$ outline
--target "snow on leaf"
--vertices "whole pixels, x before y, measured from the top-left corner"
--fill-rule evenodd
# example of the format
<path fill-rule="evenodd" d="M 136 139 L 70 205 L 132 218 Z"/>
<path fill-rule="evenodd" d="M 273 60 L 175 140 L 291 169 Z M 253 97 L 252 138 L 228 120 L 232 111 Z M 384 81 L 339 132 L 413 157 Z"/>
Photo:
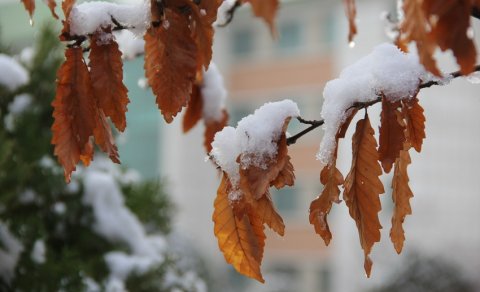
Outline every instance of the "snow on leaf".
<path fill-rule="evenodd" d="M 229 116 L 225 108 L 222 112 L 222 119 L 218 121 L 216 120 L 209 120 L 205 121 L 204 143 L 204 146 L 208 154 L 212 149 L 212 145 L 211 145 L 214 139 L 216 133 L 220 131 L 226 126 L 228 122 Z"/>
<path fill-rule="evenodd" d="M 411 162 L 410 156 L 408 150 L 408 142 L 407 147 L 403 150 L 401 150 L 400 155 L 397 159 L 395 165 L 394 174 L 392 182 L 392 198 L 395 205 L 392 220 L 392 226 L 390 232 L 390 237 L 398 254 L 402 251 L 405 238 L 404 230 L 402 225 L 406 216 L 412 213 L 411 207 L 409 201 L 414 196 L 408 184 L 409 180 L 407 169 L 408 166 Z"/>
<path fill-rule="evenodd" d="M 97 99 L 98 106 L 106 116 L 111 118 L 117 129 L 123 132 L 126 126 L 126 117 L 125 115 L 129 101 L 127 94 L 128 90 L 123 83 L 123 64 L 121 58 L 121 53 L 119 50 L 118 45 L 113 39 L 106 42 L 101 38 L 110 32 L 99 32 L 93 35 L 90 39 L 90 51 L 89 60 L 90 74 L 94 93 Z"/>
<path fill-rule="evenodd" d="M 253 216 L 244 216 L 241 218 L 236 217 L 230 205 L 228 197 L 232 187 L 226 173 L 224 173 L 222 180 L 217 192 L 217 196 L 214 203 L 214 211 L 213 215 L 214 229 L 214 233 L 218 240 L 219 248 L 223 253 L 226 261 L 231 264 L 240 273 L 244 275 L 255 279 L 263 283 L 264 281 L 260 269 L 260 264 L 263 256 L 263 252 L 265 241 L 264 228 L 261 221 Z"/>
<path fill-rule="evenodd" d="M 400 28 L 401 32 L 400 43 L 407 43 L 411 41 L 415 41 L 420 61 L 425 67 L 429 71 L 438 76 L 442 75 L 437 66 L 435 60 L 432 58 L 435 50 L 436 44 L 430 40 L 427 16 L 423 13 L 421 0 L 404 0 L 403 5 L 404 15 L 404 19 L 401 24 Z"/>
<path fill-rule="evenodd" d="M 242 0 L 243 3 L 250 3 L 252 7 L 252 10 L 255 16 L 261 18 L 269 25 L 270 31 L 273 36 L 276 36 L 277 33 L 275 24 L 275 20 L 276 16 L 279 6 L 279 0 Z"/>
<path fill-rule="evenodd" d="M 29 13 L 30 19 L 31 17 L 32 19 L 35 8 L 35 0 L 21 0 L 23 3 L 26 10 Z"/>
<path fill-rule="evenodd" d="M 182 124 L 183 132 L 185 133 L 191 130 L 197 123 L 202 117 L 203 101 L 199 85 L 194 84 L 192 88 L 192 92 L 183 117 Z"/>
<path fill-rule="evenodd" d="M 165 8 L 165 20 L 170 24 L 166 26 L 150 27 L 145 35 L 145 63 L 144 67 L 148 81 L 156 97 L 157 104 L 163 115 L 166 122 L 170 123 L 177 114 L 187 104 L 195 77 L 196 71 L 196 63 L 197 49 L 190 32 L 188 19 L 186 16 L 177 13 L 170 9 Z"/>
<path fill-rule="evenodd" d="M 344 0 L 345 12 L 346 15 L 348 19 L 349 27 L 348 39 L 349 43 L 353 43 L 353 39 L 357 32 L 357 29 L 355 23 L 356 13 L 356 9 L 355 0 Z"/>
<path fill-rule="evenodd" d="M 398 115 L 401 113 L 397 110 L 401 107 L 401 101 L 394 102 L 390 102 L 383 97 L 382 100 L 381 122 L 379 140 L 379 147 L 378 151 L 379 155 L 379 159 L 385 172 L 389 173 L 395 161 L 399 156 L 400 152 L 403 148 L 403 145 L 405 141 L 405 137 L 404 133 L 405 127 L 399 123 Z"/>
<path fill-rule="evenodd" d="M 379 178 L 382 173 L 378 160 L 377 144 L 374 137 L 374 131 L 371 126 L 367 114 L 364 119 L 357 122 L 355 134 L 352 139 L 352 150 L 353 152 L 351 169 L 344 182 L 344 193 L 343 197 L 349 209 L 349 213 L 356 223 L 359 233 L 361 247 L 364 251 L 365 258 L 364 267 L 368 277 L 370 276 L 372 263 L 369 257 L 373 244 L 380 240 L 380 230 L 382 227 L 379 222 L 378 213 L 381 209 L 379 195 L 384 193 L 384 188 Z"/>
<path fill-rule="evenodd" d="M 66 59 L 57 74 L 57 89 L 55 98 L 52 104 L 54 109 L 53 113 L 54 121 L 52 128 L 53 135 L 52 140 L 52 144 L 54 144 L 54 153 L 57 157 L 64 170 L 66 181 L 70 181 L 70 176 L 84 152 L 85 145 L 88 143 L 96 124 L 95 119 L 95 102 L 93 98 L 93 91 L 87 67 L 83 59 L 83 53 L 82 48 L 67 48 L 65 53 Z"/>
<path fill-rule="evenodd" d="M 425 121 L 424 110 L 420 105 L 417 98 L 413 98 L 410 100 L 403 101 L 402 111 L 406 121 L 406 125 L 408 133 L 408 142 L 414 147 L 417 152 L 421 152 L 423 140 L 426 136 L 425 131 Z"/>
<path fill-rule="evenodd" d="M 268 190 L 271 184 L 275 184 L 275 182 L 289 160 L 285 134 L 282 135 L 277 143 L 278 151 L 276 156 L 272 158 L 265 158 L 265 163 L 264 167 L 252 165 L 246 168 L 240 167 L 240 186 L 241 190 L 247 193 L 251 193 L 255 200 L 259 200 Z M 291 182 L 293 186 L 293 182 L 288 177 L 285 182 L 277 181 L 277 185 L 284 185 Z M 240 161 L 246 158 L 242 153 L 238 160 Z M 252 157 L 248 159 L 251 160 L 256 159 Z M 246 154 L 249 155 L 256 155 L 254 154 Z"/>

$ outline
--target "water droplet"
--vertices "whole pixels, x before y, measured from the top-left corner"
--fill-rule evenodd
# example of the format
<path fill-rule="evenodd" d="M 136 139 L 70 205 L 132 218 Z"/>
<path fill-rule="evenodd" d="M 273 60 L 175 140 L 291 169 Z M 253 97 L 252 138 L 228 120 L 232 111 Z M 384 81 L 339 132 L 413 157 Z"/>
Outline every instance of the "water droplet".
<path fill-rule="evenodd" d="M 31 18 L 30 17 L 29 22 L 30 26 L 33 26 L 33 19 Z"/>
<path fill-rule="evenodd" d="M 355 42 L 354 41 L 350 41 L 349 43 L 349 47 L 352 48 L 356 47 L 355 46 Z"/>
<path fill-rule="evenodd" d="M 468 38 L 471 39 L 475 38 L 474 37 L 474 31 L 472 27 L 470 27 L 468 28 L 466 33 Z"/>

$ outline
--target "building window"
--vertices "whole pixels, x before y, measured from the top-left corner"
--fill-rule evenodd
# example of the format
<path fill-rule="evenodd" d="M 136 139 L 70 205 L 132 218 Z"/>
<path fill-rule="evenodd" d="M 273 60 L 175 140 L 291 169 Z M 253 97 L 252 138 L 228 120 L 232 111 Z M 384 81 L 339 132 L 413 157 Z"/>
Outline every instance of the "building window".
<path fill-rule="evenodd" d="M 240 57 L 244 57 L 250 54 L 253 50 L 253 34 L 251 30 L 245 29 L 243 30 L 239 30 L 233 33 L 233 52 L 235 56 Z"/>
<path fill-rule="evenodd" d="M 288 52 L 296 49 L 300 46 L 301 40 L 301 27 L 299 23 L 284 23 L 279 26 L 279 33 L 278 48 L 282 51 Z"/>
<path fill-rule="evenodd" d="M 319 278 L 318 276 L 319 281 L 318 283 L 319 287 L 319 291 L 324 292 L 330 292 L 332 289 L 332 274 L 330 266 L 327 264 L 325 264 L 320 268 L 319 273 Z"/>

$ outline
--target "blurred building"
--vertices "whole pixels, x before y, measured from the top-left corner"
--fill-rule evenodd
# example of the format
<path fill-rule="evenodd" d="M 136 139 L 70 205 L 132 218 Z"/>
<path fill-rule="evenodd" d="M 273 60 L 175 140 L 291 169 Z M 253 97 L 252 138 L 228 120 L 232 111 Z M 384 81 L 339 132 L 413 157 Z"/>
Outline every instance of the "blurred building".
<path fill-rule="evenodd" d="M 119 137 L 120 156 L 124 164 L 135 167 L 146 177 L 163 177 L 178 206 L 176 223 L 183 235 L 206 258 L 217 291 L 272 291 L 333 292 L 366 291 L 381 284 L 403 265 L 403 260 L 410 251 L 444 259 L 454 265 L 463 276 L 475 282 L 479 292 L 480 250 L 480 172 L 476 170 L 480 164 L 480 117 L 477 113 L 480 106 L 479 87 L 459 79 L 446 86 L 422 90 L 420 97 L 427 119 L 427 136 L 421 154 L 412 154 L 412 164 L 409 168 L 412 189 L 415 196 L 411 201 L 413 212 L 405 221 L 406 241 L 403 254 L 397 256 L 389 239 L 390 220 L 392 209 L 390 185 L 391 175 L 383 176 L 387 193 L 382 196 L 383 209 L 380 216 L 383 227 L 381 243 L 374 245 L 372 256 L 374 263 L 371 280 L 364 277 L 363 256 L 354 221 L 350 218 L 346 204 L 334 205 L 330 218 L 333 240 L 327 248 L 307 220 L 310 202 L 323 190 L 318 177 L 322 166 L 315 158 L 323 130 L 317 129 L 289 148 L 297 179 L 294 187 L 271 193 L 286 225 L 286 233 L 283 238 L 269 232 L 262 269 L 267 283 L 263 285 L 239 275 L 225 262 L 213 233 L 213 203 L 220 180 L 217 170 L 204 157 L 202 124 L 186 135 L 181 134 L 181 119 L 177 119 L 170 125 L 166 125 L 157 109 L 152 94 L 136 86 L 143 73 L 142 59 L 125 64 L 125 78 L 131 101 L 127 115 L 128 127 L 126 134 Z M 292 0 L 282 2 L 277 23 L 279 39 L 273 40 L 265 23 L 254 17 L 248 7 L 241 8 L 227 27 L 217 29 L 214 48 L 214 60 L 224 75 L 229 93 L 228 106 L 232 125 L 266 102 L 288 98 L 298 103 L 304 119 L 320 119 L 323 87 L 327 81 L 336 77 L 342 69 L 370 52 L 375 45 L 388 40 L 385 35 L 385 23 L 380 16 L 384 11 L 394 12 L 397 1 L 367 0 L 358 1 L 358 35 L 353 49 L 347 45 L 347 24 L 341 0 Z M 28 25 L 28 16 L 18 1 L 0 0 L 0 37 L 12 44 L 12 48 L 19 48 L 30 43 L 35 31 Z M 350 141 L 349 137 L 341 144 L 339 162 L 342 173 L 347 174 L 350 162 Z M 47 7 L 39 2 L 34 20 L 37 25 L 50 17 Z M 457 70 L 450 55 L 440 65 L 446 71 Z M 288 131 L 294 135 L 305 127 L 292 120 Z M 369 110 L 378 130 L 377 106 Z"/>

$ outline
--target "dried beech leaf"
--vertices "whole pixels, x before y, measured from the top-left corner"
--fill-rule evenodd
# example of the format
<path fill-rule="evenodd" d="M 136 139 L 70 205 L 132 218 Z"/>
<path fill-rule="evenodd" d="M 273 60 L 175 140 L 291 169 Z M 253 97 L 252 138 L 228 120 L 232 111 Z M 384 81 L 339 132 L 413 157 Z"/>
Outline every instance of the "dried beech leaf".
<path fill-rule="evenodd" d="M 353 39 L 357 32 L 357 29 L 355 23 L 356 13 L 356 9 L 355 0 L 344 0 L 345 12 L 348 19 L 349 27 L 348 41 L 352 43 Z"/>
<path fill-rule="evenodd" d="M 35 0 L 20 0 L 22 1 L 27 12 L 29 13 L 30 19 L 34 16 L 33 15 L 35 8 Z"/>
<path fill-rule="evenodd" d="M 466 75 L 473 72 L 476 62 L 476 49 L 472 38 L 467 34 L 470 27 L 470 16 L 473 5 L 471 0 L 444 1 L 430 0 L 423 0 L 422 7 L 424 12 L 428 17 L 429 22 L 431 29 L 429 33 L 429 37 L 436 42 L 442 51 L 451 49 L 460 67 L 462 74 Z"/>
<path fill-rule="evenodd" d="M 232 189 L 227 175 L 224 173 L 222 180 L 217 192 L 217 196 L 215 200 L 213 217 L 214 227 L 214 233 L 218 240 L 219 248 L 223 253 L 226 261 L 231 264 L 240 273 L 244 275 L 255 279 L 263 283 L 264 280 L 261 274 L 260 267 L 265 241 L 264 229 L 263 224 L 258 218 L 248 216 L 244 216 L 239 219 L 235 216 L 228 199 L 228 195 Z"/>
<path fill-rule="evenodd" d="M 245 192 L 251 193 L 254 199 L 259 200 L 268 190 L 271 183 L 275 181 L 283 169 L 288 160 L 288 151 L 286 143 L 286 137 L 283 133 L 278 143 L 278 151 L 276 156 L 268 161 L 265 168 L 250 166 L 248 169 L 240 168 L 240 189 Z M 284 182 L 277 181 L 277 186 Z"/>
<path fill-rule="evenodd" d="M 331 242 L 332 237 L 327 220 L 327 216 L 331 209 L 333 202 L 338 203 L 340 202 L 339 197 L 340 191 L 339 186 L 343 184 L 344 180 L 342 175 L 335 165 L 327 165 L 321 170 L 320 179 L 321 183 L 324 184 L 324 188 L 321 194 L 317 199 L 313 200 L 310 206 L 309 213 L 310 213 L 309 218 L 310 223 L 314 225 L 316 233 L 320 235 L 327 246 Z"/>
<path fill-rule="evenodd" d="M 242 0 L 243 3 L 250 3 L 252 7 L 252 10 L 255 16 L 261 18 L 269 25 L 270 31 L 273 36 L 276 36 L 277 34 L 275 23 L 276 16 L 279 6 L 279 0 Z"/>
<path fill-rule="evenodd" d="M 56 14 L 55 9 L 57 5 L 55 0 L 46 0 L 48 6 L 50 10 L 52 15 L 55 19 L 59 19 L 58 15 Z"/>
<path fill-rule="evenodd" d="M 202 117 L 203 107 L 203 100 L 200 88 L 198 84 L 194 84 L 192 88 L 192 92 L 183 118 L 183 124 L 182 122 L 183 132 L 185 133 L 192 129 Z"/>
<path fill-rule="evenodd" d="M 204 143 L 204 147 L 205 147 L 207 154 L 208 152 L 209 154 L 212 149 L 211 143 L 213 142 L 216 133 L 220 131 L 226 126 L 228 122 L 229 116 L 226 110 L 222 110 L 222 119 L 219 121 L 211 120 L 213 121 L 205 121 Z"/>
<path fill-rule="evenodd" d="M 381 122 L 379 140 L 379 147 L 378 151 L 379 155 L 379 159 L 385 172 L 389 173 L 394 163 L 399 156 L 405 141 L 405 127 L 399 123 L 398 116 L 399 111 L 398 110 L 401 106 L 400 101 L 392 103 L 382 97 L 382 103 Z"/>
<path fill-rule="evenodd" d="M 52 127 L 53 136 L 51 141 L 54 146 L 54 153 L 57 157 L 64 170 L 66 181 L 69 182 L 72 171 L 74 171 L 87 143 L 92 135 L 96 124 L 95 119 L 95 103 L 89 73 L 86 65 L 83 59 L 83 53 L 82 48 L 67 48 L 65 53 L 66 59 L 58 71 L 57 76 L 57 87 L 55 99 L 52 103 L 54 110 L 53 114 L 54 120 Z"/>
<path fill-rule="evenodd" d="M 401 24 L 400 29 L 401 32 L 400 43 L 404 44 L 415 40 L 420 61 L 427 70 L 438 76 L 442 76 L 439 70 L 433 57 L 435 51 L 436 45 L 430 38 L 429 33 L 429 27 L 428 20 L 422 9 L 422 4 L 423 0 L 403 0 L 404 20 Z"/>
<path fill-rule="evenodd" d="M 369 257 L 373 244 L 380 240 L 380 229 L 382 228 L 378 217 L 378 213 L 381 209 L 379 195 L 385 192 L 379 177 L 382 173 L 378 160 L 377 144 L 374 137 L 374 131 L 371 126 L 367 114 L 364 119 L 360 120 L 357 124 L 355 133 L 352 139 L 352 148 L 353 152 L 351 169 L 344 182 L 344 199 L 349 209 L 349 213 L 356 223 L 359 233 L 360 241 L 365 257 L 364 267 L 368 277 L 370 275 L 372 263 Z"/>
<path fill-rule="evenodd" d="M 156 27 L 150 27 L 145 34 L 145 63 L 144 67 L 148 81 L 156 97 L 156 101 L 167 123 L 172 122 L 174 117 L 181 111 L 182 107 L 186 106 L 190 95 L 196 72 L 196 63 L 197 49 L 194 41 L 191 35 L 188 17 L 182 14 L 178 14 L 170 9 L 164 8 L 165 18 L 169 24 L 168 26 L 163 25 Z"/>
<path fill-rule="evenodd" d="M 263 224 L 268 224 L 266 225 L 282 237 L 284 235 L 285 227 L 283 220 L 274 206 L 271 197 L 268 192 L 258 200 L 255 207 L 255 211 L 260 218 Z"/>
<path fill-rule="evenodd" d="M 91 138 L 89 140 L 85 146 L 84 147 L 80 156 L 80 159 L 84 165 L 84 166 L 88 167 L 93 159 L 94 153 L 94 145 Z"/>
<path fill-rule="evenodd" d="M 63 0 L 62 3 L 62 10 L 64 14 L 65 18 L 62 22 L 63 26 L 60 37 L 61 42 L 62 41 L 67 41 L 69 40 L 65 37 L 70 34 L 70 29 L 69 16 L 73 7 L 75 3 L 75 0 Z"/>
<path fill-rule="evenodd" d="M 288 154 L 286 157 L 286 162 L 283 168 L 275 179 L 270 184 L 270 186 L 275 186 L 275 188 L 280 189 L 286 186 L 293 186 L 294 184 L 295 179 L 294 168 L 290 160 L 291 160 L 290 156 Z"/>
<path fill-rule="evenodd" d="M 201 0 L 198 6 L 191 2 L 192 16 L 193 35 L 198 49 L 198 69 L 200 72 L 202 65 L 207 71 L 212 57 L 212 50 L 214 30 L 213 25 L 217 17 L 217 11 L 222 2 L 218 0 Z"/>
<path fill-rule="evenodd" d="M 118 150 L 115 144 L 110 125 L 109 125 L 103 112 L 101 109 L 97 109 L 97 115 L 96 120 L 97 124 L 94 133 L 95 143 L 106 153 L 107 153 L 111 160 L 116 163 L 120 163 L 119 158 Z"/>
<path fill-rule="evenodd" d="M 119 51 L 118 44 L 113 40 L 106 44 L 101 43 L 100 38 L 103 32 L 94 34 L 91 38 L 90 43 L 90 51 L 89 60 L 90 74 L 93 88 L 97 101 L 98 107 L 103 110 L 104 115 L 109 117 L 118 130 L 123 132 L 126 127 L 126 117 L 127 105 L 129 101 L 127 94 L 128 90 L 123 83 L 123 64 L 121 58 L 121 52 Z"/>
<path fill-rule="evenodd" d="M 409 200 L 414 196 L 409 186 L 409 179 L 407 171 L 407 167 L 411 162 L 410 156 L 408 152 L 408 146 L 406 149 L 401 151 L 400 155 L 395 164 L 394 174 L 392 182 L 392 190 L 393 188 L 392 198 L 395 205 L 392 220 L 392 226 L 390 232 L 390 237 L 398 254 L 402 251 L 405 238 L 403 223 L 406 216 L 412 213 L 412 212 Z"/>
<path fill-rule="evenodd" d="M 414 147 L 417 152 L 421 152 L 423 140 L 426 136 L 425 131 L 425 119 L 424 112 L 423 108 L 419 105 L 417 97 L 403 102 L 402 110 L 406 121 L 406 125 L 410 144 Z"/>

